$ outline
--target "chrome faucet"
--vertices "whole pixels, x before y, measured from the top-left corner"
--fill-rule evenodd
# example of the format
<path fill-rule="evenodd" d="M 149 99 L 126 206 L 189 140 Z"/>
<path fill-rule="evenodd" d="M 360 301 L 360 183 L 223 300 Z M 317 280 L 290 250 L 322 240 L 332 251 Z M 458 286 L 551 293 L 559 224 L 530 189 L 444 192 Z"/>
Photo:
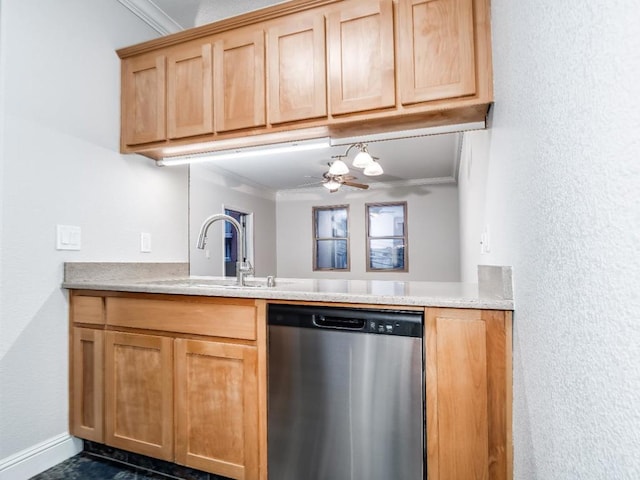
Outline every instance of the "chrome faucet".
<path fill-rule="evenodd" d="M 200 229 L 199 236 L 197 244 L 197 248 L 204 249 L 206 244 L 207 236 L 207 231 L 212 224 L 219 220 L 228 221 L 235 228 L 237 235 L 237 250 L 239 254 L 239 257 L 236 263 L 236 272 L 238 285 L 243 286 L 245 285 L 245 277 L 254 273 L 253 268 L 248 260 L 246 260 L 246 250 L 242 228 L 239 222 L 234 218 L 226 214 L 220 213 L 208 217 L 203 223 Z"/>

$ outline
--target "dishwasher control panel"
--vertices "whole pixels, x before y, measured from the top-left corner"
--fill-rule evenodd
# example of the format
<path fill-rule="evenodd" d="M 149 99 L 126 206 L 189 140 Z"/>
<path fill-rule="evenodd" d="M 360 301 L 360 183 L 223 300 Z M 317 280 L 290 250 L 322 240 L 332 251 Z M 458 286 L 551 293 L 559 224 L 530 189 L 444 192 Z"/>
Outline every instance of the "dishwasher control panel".
<path fill-rule="evenodd" d="M 340 330 L 381 335 L 388 335 L 412 337 L 422 337 L 423 331 L 423 312 L 417 311 L 365 309 L 299 305 L 270 304 L 268 312 L 268 319 L 269 325 L 279 325 L 303 328 L 310 328 Z"/>

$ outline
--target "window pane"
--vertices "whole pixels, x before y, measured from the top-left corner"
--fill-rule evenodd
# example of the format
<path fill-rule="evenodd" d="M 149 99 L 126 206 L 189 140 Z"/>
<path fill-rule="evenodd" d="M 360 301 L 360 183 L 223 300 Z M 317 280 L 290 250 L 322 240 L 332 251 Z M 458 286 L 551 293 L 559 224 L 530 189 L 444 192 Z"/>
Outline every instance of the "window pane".
<path fill-rule="evenodd" d="M 347 240 L 319 240 L 317 243 L 317 269 L 347 269 Z"/>
<path fill-rule="evenodd" d="M 320 209 L 316 210 L 316 232 L 317 238 L 342 237 L 347 237 L 347 211 L 344 207 L 337 209 Z"/>
<path fill-rule="evenodd" d="M 404 236 L 404 205 L 384 205 L 376 206 L 372 205 L 368 207 L 369 217 L 369 237 L 398 236 Z"/>
<path fill-rule="evenodd" d="M 404 255 L 405 251 L 404 240 L 400 239 L 370 239 L 370 252 L 369 265 L 370 269 L 395 269 L 404 270 Z"/>

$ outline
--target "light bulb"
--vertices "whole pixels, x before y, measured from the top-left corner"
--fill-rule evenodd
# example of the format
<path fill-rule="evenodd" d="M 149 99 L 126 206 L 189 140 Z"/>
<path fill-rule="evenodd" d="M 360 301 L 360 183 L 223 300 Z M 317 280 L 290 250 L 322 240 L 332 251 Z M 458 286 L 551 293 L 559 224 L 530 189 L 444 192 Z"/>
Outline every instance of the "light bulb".
<path fill-rule="evenodd" d="M 384 172 L 381 166 L 378 162 L 374 161 L 372 161 L 372 163 L 364 169 L 363 173 L 367 176 L 375 176 L 382 175 Z"/>
<path fill-rule="evenodd" d="M 346 164 L 341 160 L 338 159 L 331 163 L 329 170 L 330 175 L 343 175 L 348 174 L 349 170 Z"/>
<path fill-rule="evenodd" d="M 361 147 L 360 151 L 355 157 L 352 164 L 355 168 L 365 168 L 369 166 L 374 161 L 372 157 L 368 152 L 365 147 Z"/>

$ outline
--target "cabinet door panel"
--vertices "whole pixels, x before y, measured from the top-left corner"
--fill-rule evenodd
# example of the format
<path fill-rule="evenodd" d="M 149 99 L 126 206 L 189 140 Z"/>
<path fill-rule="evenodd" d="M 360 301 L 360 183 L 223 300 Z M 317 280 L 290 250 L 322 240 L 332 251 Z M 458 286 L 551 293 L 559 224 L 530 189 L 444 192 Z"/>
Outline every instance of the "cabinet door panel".
<path fill-rule="evenodd" d="M 225 131 L 262 126 L 266 123 L 264 39 L 263 31 L 256 31 L 246 30 L 226 35 L 217 39 L 214 45 L 215 111 L 216 131 Z"/>
<path fill-rule="evenodd" d="M 321 117 L 327 115 L 326 99 L 325 17 L 314 13 L 314 15 L 300 15 L 289 18 L 284 22 L 271 26 L 267 32 L 268 41 L 267 45 L 269 98 L 269 122 L 273 124 Z"/>
<path fill-rule="evenodd" d="M 511 452 L 508 438 L 511 427 L 507 413 L 510 405 L 510 384 L 507 379 L 510 375 L 510 317 L 505 312 L 489 311 L 428 308 L 426 318 L 426 365 L 427 437 L 427 465 L 429 477 L 441 479 L 476 478 L 509 479 Z"/>
<path fill-rule="evenodd" d="M 103 427 L 103 331 L 92 329 L 74 327 L 72 335 L 73 343 L 71 374 L 71 409 L 70 418 L 71 426 L 70 430 L 73 435 L 89 440 L 100 442 L 104 442 Z"/>
<path fill-rule="evenodd" d="M 392 2 L 388 0 L 354 2 L 354 7 L 341 9 L 331 13 L 328 20 L 329 67 L 331 97 L 331 114 L 341 114 L 395 106 L 393 18 Z"/>
<path fill-rule="evenodd" d="M 258 403 L 257 380 L 257 351 L 255 347 L 233 344 L 176 339 L 176 462 L 231 478 L 244 479 L 258 479 Z"/>
<path fill-rule="evenodd" d="M 401 0 L 399 6 L 399 77 L 402 103 L 407 104 L 472 95 L 476 93 L 474 43 L 473 0 Z"/>
<path fill-rule="evenodd" d="M 167 55 L 168 131 L 169 138 L 178 138 L 209 133 L 213 132 L 212 67 L 212 47 L 210 43 L 200 44 L 196 43 L 175 48 Z"/>
<path fill-rule="evenodd" d="M 165 104 L 165 78 L 166 74 L 165 55 L 154 54 L 126 59 L 123 66 L 122 95 L 122 107 L 124 127 L 124 136 L 126 145 L 135 145 L 165 140 L 165 117 L 166 113 Z"/>
<path fill-rule="evenodd" d="M 106 402 L 105 415 L 106 443 L 113 446 L 167 460 L 173 460 L 173 371 L 172 338 L 114 332 L 107 332 L 105 350 L 105 392 Z"/>

